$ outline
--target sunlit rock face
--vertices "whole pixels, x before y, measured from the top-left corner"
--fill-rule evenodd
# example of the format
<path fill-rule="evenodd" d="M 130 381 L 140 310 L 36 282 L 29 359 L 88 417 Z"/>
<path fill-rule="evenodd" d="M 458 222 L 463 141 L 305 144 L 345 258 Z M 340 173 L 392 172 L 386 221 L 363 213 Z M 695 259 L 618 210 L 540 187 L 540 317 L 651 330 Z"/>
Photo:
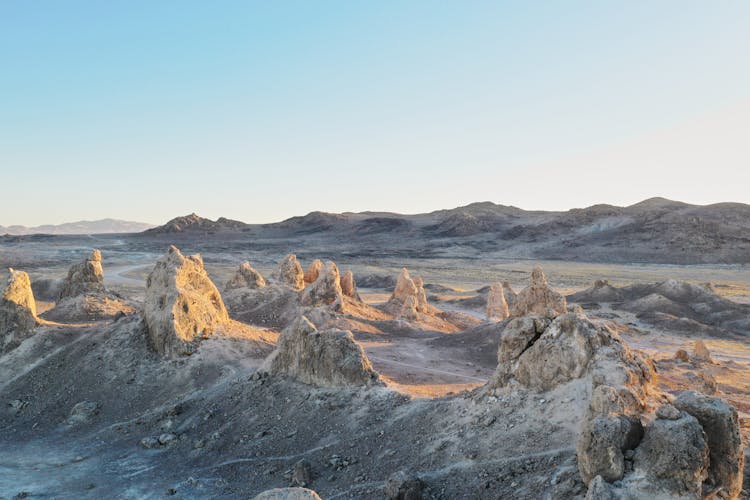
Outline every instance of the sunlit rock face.
<path fill-rule="evenodd" d="M 304 274 L 302 267 L 298 261 L 295 254 L 289 254 L 280 262 L 278 267 L 272 276 L 277 283 L 285 285 L 295 290 L 301 290 L 305 287 Z"/>
<path fill-rule="evenodd" d="M 419 276 L 412 279 L 407 269 L 403 268 L 398 277 L 394 291 L 385 307 L 387 311 L 399 317 L 406 319 L 415 319 L 419 313 L 423 313 L 430 312 L 430 306 L 428 305 L 422 279 Z"/>
<path fill-rule="evenodd" d="M 316 259 L 311 263 L 307 269 L 304 274 L 304 283 L 308 284 L 312 283 L 317 280 L 320 273 L 323 268 L 323 263 L 320 259 Z"/>
<path fill-rule="evenodd" d="M 238 270 L 235 274 L 225 286 L 225 290 L 232 290 L 245 288 L 252 289 L 256 289 L 265 287 L 267 283 L 262 274 L 252 267 L 248 261 L 244 261 L 240 266 Z"/>
<path fill-rule="evenodd" d="M 490 288 L 487 299 L 486 316 L 488 320 L 501 321 L 505 319 L 509 316 L 509 308 L 505 296 L 503 285 L 499 283 L 494 283 Z"/>
<path fill-rule="evenodd" d="M 344 302 L 339 270 L 334 262 L 329 261 L 318 274 L 317 279 L 303 290 L 299 301 L 302 305 L 315 307 L 322 306 L 327 306 L 337 304 L 338 309 L 342 307 Z"/>
<path fill-rule="evenodd" d="M 362 302 L 361 296 L 359 294 L 356 285 L 355 279 L 352 271 L 348 269 L 341 277 L 341 283 L 342 293 L 346 296 L 357 301 Z"/>
<path fill-rule="evenodd" d="M 200 255 L 185 257 L 176 247 L 171 246 L 167 254 L 160 258 L 147 279 L 146 293 L 143 314 L 148 329 L 150 341 L 157 352 L 169 356 L 194 353 L 200 339 L 213 335 L 217 328 L 229 321 L 228 314 L 218 290 L 206 273 Z"/>
<path fill-rule="evenodd" d="M 4 286 L 0 303 L 0 354 L 11 350 L 18 346 L 21 342 L 32 335 L 39 322 L 36 313 L 36 306 L 28 273 L 9 269 L 7 272 L 0 273 L 0 281 Z"/>
<path fill-rule="evenodd" d="M 543 270 L 540 266 L 536 266 L 532 272 L 530 285 L 523 289 L 517 296 L 513 305 L 510 309 L 510 316 L 515 317 L 523 316 L 531 314 L 536 314 L 551 318 L 553 318 L 567 311 L 567 303 L 565 297 L 561 294 L 555 291 L 549 286 Z"/>
<path fill-rule="evenodd" d="M 103 277 L 102 256 L 100 250 L 94 249 L 86 260 L 78 264 L 73 265 L 69 270 L 68 274 L 63 283 L 59 298 L 62 299 L 75 296 L 94 293 L 103 293 L 105 290 L 103 282 Z"/>
<path fill-rule="evenodd" d="M 319 331 L 306 317 L 300 316 L 280 334 L 277 350 L 266 360 L 264 366 L 270 373 L 286 375 L 304 383 L 321 386 L 360 386 L 381 385 L 379 375 L 374 370 L 362 347 L 356 343 L 351 332 L 333 329 Z"/>

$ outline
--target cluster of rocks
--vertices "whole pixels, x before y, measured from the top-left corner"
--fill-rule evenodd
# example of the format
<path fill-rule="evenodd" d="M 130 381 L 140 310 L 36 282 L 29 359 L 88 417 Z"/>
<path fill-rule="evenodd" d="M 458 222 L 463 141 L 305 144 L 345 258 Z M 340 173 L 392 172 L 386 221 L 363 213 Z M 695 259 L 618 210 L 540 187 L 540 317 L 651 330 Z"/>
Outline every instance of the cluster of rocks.
<path fill-rule="evenodd" d="M 104 276 L 102 262 L 102 255 L 99 249 L 94 249 L 88 257 L 83 261 L 70 267 L 67 276 L 64 280 L 62 286 L 59 296 L 59 301 L 66 298 L 89 294 L 101 293 L 105 292 L 104 281 Z"/>
<path fill-rule="evenodd" d="M 29 277 L 27 273 L 9 268 L 0 279 L 4 286 L 0 302 L 0 354 L 7 352 L 15 348 L 24 340 L 33 335 L 36 327 L 40 322 L 36 310 L 36 305 Z"/>
<path fill-rule="evenodd" d="M 418 318 L 420 313 L 430 313 L 434 312 L 433 308 L 428 304 L 423 280 L 420 276 L 411 277 L 407 269 L 403 268 L 397 279 L 395 288 L 391 296 L 385 306 L 385 310 L 400 319 L 413 320 Z"/>
<path fill-rule="evenodd" d="M 517 384 L 536 391 L 550 391 L 574 381 L 580 384 L 590 396 L 576 448 L 578 470 L 582 479 L 588 486 L 588 499 L 663 498 L 737 498 L 741 490 L 744 462 L 737 412 L 726 401 L 689 390 L 674 398 L 655 389 L 656 376 L 652 362 L 629 349 L 615 331 L 586 317 L 582 312 L 567 313 L 564 298 L 548 288 L 542 271 L 538 268 L 533 273 L 531 286 L 518 294 L 517 307 L 511 313 L 519 316 L 509 321 L 503 330 L 498 349 L 498 366 L 490 386 L 503 386 Z M 694 358 L 710 362 L 710 354 L 703 343 L 699 341 L 694 345 Z M 599 292 L 608 294 L 606 282 L 597 285 Z"/>

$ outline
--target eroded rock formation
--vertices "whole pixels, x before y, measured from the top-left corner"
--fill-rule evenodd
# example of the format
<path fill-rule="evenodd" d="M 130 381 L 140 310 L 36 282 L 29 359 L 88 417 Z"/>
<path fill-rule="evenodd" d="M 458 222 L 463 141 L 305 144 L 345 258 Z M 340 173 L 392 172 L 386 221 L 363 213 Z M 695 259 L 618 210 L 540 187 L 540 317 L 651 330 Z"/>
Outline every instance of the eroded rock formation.
<path fill-rule="evenodd" d="M 412 279 L 407 269 L 403 268 L 398 277 L 395 289 L 385 307 L 386 310 L 399 317 L 406 319 L 414 319 L 418 317 L 418 313 L 429 313 L 431 309 L 427 301 L 422 279 L 419 276 Z"/>
<path fill-rule="evenodd" d="M 62 299 L 86 294 L 99 293 L 104 293 L 102 258 L 101 252 L 95 248 L 91 253 L 86 260 L 78 264 L 73 265 L 69 270 L 68 274 L 63 283 L 59 298 Z"/>
<path fill-rule="evenodd" d="M 518 293 L 515 301 L 510 309 L 510 316 L 517 317 L 535 314 L 551 318 L 553 318 L 567 311 L 567 303 L 565 297 L 551 288 L 548 284 L 546 277 L 543 270 L 540 266 L 536 266 L 532 271 L 531 280 L 531 284 Z"/>
<path fill-rule="evenodd" d="M 8 271 L 0 274 L 0 282 L 4 287 L 0 301 L 0 354 L 16 348 L 23 340 L 33 335 L 35 328 L 39 323 L 36 313 L 36 305 L 28 274 L 22 271 L 8 269 Z"/>
<path fill-rule="evenodd" d="M 206 273 L 200 255 L 185 257 L 176 247 L 171 246 L 167 254 L 160 258 L 147 279 L 146 293 L 143 314 L 153 347 L 161 354 L 171 356 L 195 352 L 198 341 L 213 334 L 217 328 L 229 321 L 228 314 L 218 290 Z"/>
<path fill-rule="evenodd" d="M 490 288 L 487 299 L 486 316 L 488 320 L 501 321 L 505 319 L 509 316 L 509 311 L 508 304 L 506 300 L 503 285 L 499 283 L 494 283 Z"/>
<path fill-rule="evenodd" d="M 323 267 L 323 263 L 320 259 L 316 259 L 309 265 L 307 269 L 304 273 L 304 282 L 307 284 L 311 284 L 317 280 Z"/>
<path fill-rule="evenodd" d="M 336 329 L 318 331 L 306 317 L 300 316 L 280 334 L 276 351 L 266 360 L 264 367 L 273 374 L 284 374 L 305 383 L 322 386 L 339 386 L 380 385 L 379 377 L 372 367 L 362 347 L 356 343 L 351 332 Z"/>
<path fill-rule="evenodd" d="M 280 262 L 278 267 L 272 277 L 279 283 L 290 287 L 295 290 L 300 290 L 304 288 L 305 283 L 303 270 L 297 259 L 296 255 L 292 253 L 288 255 Z"/>
<path fill-rule="evenodd" d="M 319 272 L 316 280 L 304 289 L 300 298 L 300 302 L 302 305 L 315 307 L 337 305 L 337 309 L 342 309 L 344 302 L 339 270 L 334 262 L 329 261 Z"/>
<path fill-rule="evenodd" d="M 341 277 L 341 283 L 342 293 L 346 296 L 359 302 L 363 302 L 357 290 L 355 279 L 352 271 L 348 269 Z"/>
<path fill-rule="evenodd" d="M 266 286 L 266 281 L 262 275 L 256 269 L 252 267 L 248 261 L 244 261 L 240 266 L 237 272 L 225 286 L 225 290 L 231 290 L 244 288 L 253 289 L 261 288 Z"/>

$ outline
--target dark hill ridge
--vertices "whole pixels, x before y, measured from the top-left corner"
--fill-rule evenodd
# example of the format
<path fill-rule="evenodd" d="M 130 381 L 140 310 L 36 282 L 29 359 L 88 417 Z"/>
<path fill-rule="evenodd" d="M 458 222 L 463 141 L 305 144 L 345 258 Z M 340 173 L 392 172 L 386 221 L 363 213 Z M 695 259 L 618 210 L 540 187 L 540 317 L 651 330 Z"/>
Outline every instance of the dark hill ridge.
<path fill-rule="evenodd" d="M 660 198 L 652 198 L 627 207 L 602 204 L 560 212 L 530 211 L 489 202 L 480 202 L 453 209 L 407 215 L 383 212 L 341 213 L 314 212 L 273 224 L 252 225 L 222 218 L 212 221 L 193 214 L 176 218 L 164 225 L 141 233 L 145 236 L 181 233 L 187 237 L 192 234 L 220 233 L 237 238 L 251 232 L 253 238 L 266 241 L 299 238 L 326 246 L 334 245 L 350 254 L 365 246 L 381 255 L 406 252 L 440 254 L 446 257 L 465 256 L 575 260 L 590 262 L 634 262 L 684 264 L 750 263 L 750 206 L 737 203 L 723 203 L 705 206 L 693 205 Z"/>

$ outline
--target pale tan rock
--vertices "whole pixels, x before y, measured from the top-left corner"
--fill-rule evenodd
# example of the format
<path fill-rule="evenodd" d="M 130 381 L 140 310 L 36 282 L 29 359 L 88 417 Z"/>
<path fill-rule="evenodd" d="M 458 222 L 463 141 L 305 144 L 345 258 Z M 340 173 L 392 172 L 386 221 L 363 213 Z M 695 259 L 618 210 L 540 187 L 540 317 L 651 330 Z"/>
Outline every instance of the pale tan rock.
<path fill-rule="evenodd" d="M 167 254 L 160 258 L 148 277 L 143 312 L 144 319 L 148 328 L 150 341 L 157 352 L 164 355 L 173 356 L 194 352 L 200 339 L 211 336 L 217 329 L 229 321 L 229 316 L 218 290 L 206 273 L 200 255 L 185 257 L 176 247 L 171 246 Z"/>
<path fill-rule="evenodd" d="M 290 487 L 286 488 L 276 488 L 262 492 L 254 497 L 253 500 L 321 500 L 321 497 L 314 491 L 306 488 L 296 487 Z"/>
<path fill-rule="evenodd" d="M 532 271 L 531 281 L 530 285 L 519 292 L 513 305 L 510 309 L 510 316 L 517 317 L 532 314 L 536 314 L 552 318 L 565 313 L 567 310 L 567 303 L 565 297 L 561 294 L 555 291 L 548 285 L 546 277 L 541 266 L 536 266 Z"/>
<path fill-rule="evenodd" d="M 329 261 L 320 271 L 316 280 L 304 289 L 300 298 L 301 305 L 316 307 L 321 306 L 330 306 L 338 302 L 341 306 L 344 302 L 340 279 L 340 274 L 338 268 L 334 262 Z"/>
<path fill-rule="evenodd" d="M 361 296 L 359 295 L 353 273 L 350 269 L 342 275 L 341 279 L 341 283 L 342 293 L 346 296 L 351 298 L 359 302 L 362 302 Z"/>
<path fill-rule="evenodd" d="M 424 288 L 424 284 L 423 280 L 420 276 L 416 276 L 412 279 L 417 290 L 417 310 L 420 312 L 428 312 L 429 308 L 426 296 L 426 292 Z"/>
<path fill-rule="evenodd" d="M 319 331 L 305 316 L 300 316 L 280 334 L 277 348 L 264 363 L 264 368 L 273 374 L 282 374 L 296 379 L 304 383 L 321 386 L 341 386 L 380 385 L 379 375 L 374 370 L 362 347 L 355 341 L 351 332 L 333 329 Z"/>
<path fill-rule="evenodd" d="M 503 285 L 499 283 L 491 284 L 487 299 L 486 315 L 488 320 L 501 321 L 509 317 L 509 309 L 505 298 L 505 294 L 503 289 Z"/>
<path fill-rule="evenodd" d="M 404 300 L 400 310 L 397 317 L 401 319 L 412 320 L 417 319 L 418 315 L 417 305 L 418 305 L 416 296 L 407 296 Z"/>
<path fill-rule="evenodd" d="M 86 260 L 78 264 L 73 265 L 69 270 L 68 274 L 63 283 L 59 298 L 74 297 L 80 295 L 105 292 L 103 281 L 103 272 L 101 251 L 94 249 Z"/>
<path fill-rule="evenodd" d="M 272 277 L 279 283 L 290 287 L 296 290 L 302 290 L 304 287 L 304 273 L 302 268 L 296 257 L 293 253 L 288 255 L 280 262 L 278 267 Z"/>
<path fill-rule="evenodd" d="M 39 323 L 36 313 L 36 304 L 31 287 L 31 283 L 28 274 L 22 271 L 8 269 L 7 273 L 0 273 L 0 282 L 4 286 L 0 303 L 0 354 L 15 348 L 25 339 L 33 335 L 35 328 Z"/>
<path fill-rule="evenodd" d="M 244 261 L 240 266 L 238 270 L 229 282 L 225 286 L 225 290 L 242 289 L 240 288 L 256 289 L 265 287 L 267 284 L 265 279 L 257 270 L 252 267 L 248 261 Z"/>
<path fill-rule="evenodd" d="M 431 309 L 427 301 L 422 279 L 419 276 L 412 279 L 407 269 L 403 268 L 398 277 L 394 291 L 385 307 L 387 311 L 399 317 L 409 319 L 414 319 L 418 316 L 417 313 L 429 313 Z"/>
<path fill-rule="evenodd" d="M 712 360 L 710 352 L 705 344 L 702 340 L 695 340 L 693 347 L 693 356 L 696 360 L 709 363 L 713 361 Z"/>
<path fill-rule="evenodd" d="M 307 269 L 304 274 L 304 282 L 307 284 L 311 284 L 317 280 L 320 273 L 323 268 L 323 263 L 320 259 L 316 259 L 311 263 Z"/>

